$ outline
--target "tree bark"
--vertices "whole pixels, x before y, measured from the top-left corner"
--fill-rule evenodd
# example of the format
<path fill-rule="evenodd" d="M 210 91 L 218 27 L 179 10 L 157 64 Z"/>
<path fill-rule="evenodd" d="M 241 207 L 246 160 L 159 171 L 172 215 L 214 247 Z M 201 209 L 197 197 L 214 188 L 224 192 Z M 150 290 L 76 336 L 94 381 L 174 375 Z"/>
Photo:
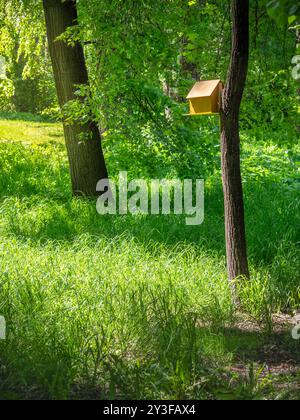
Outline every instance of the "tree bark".
<path fill-rule="evenodd" d="M 76 0 L 43 0 L 48 40 L 59 104 L 61 108 L 68 102 L 75 99 L 76 85 L 88 85 L 88 74 L 82 45 L 78 42 L 71 46 L 65 42 L 57 39 L 57 37 L 64 33 L 67 28 L 77 24 L 77 15 Z M 95 122 L 91 121 L 83 125 L 79 123 L 68 124 L 64 123 L 64 132 L 69 161 L 72 186 L 73 195 L 96 196 L 96 188 L 97 182 L 101 179 L 106 179 L 108 176 L 102 149 L 100 132 Z"/>
<path fill-rule="evenodd" d="M 296 32 L 296 47 L 297 55 L 300 51 L 300 29 L 297 29 Z M 298 90 L 298 97 L 300 97 L 300 87 Z M 300 126 L 297 126 L 297 129 L 299 133 L 300 131 Z M 299 20 L 298 19 L 297 24 L 300 24 Z"/>
<path fill-rule="evenodd" d="M 243 193 L 240 162 L 240 147 L 239 124 L 240 107 L 242 99 L 248 71 L 249 51 L 249 0 L 232 0 L 231 4 L 232 22 L 233 26 L 232 31 L 232 48 L 231 61 L 227 81 L 222 95 L 221 118 L 221 138 L 222 172 L 225 212 L 226 249 L 227 255 L 227 263 L 229 280 L 233 280 L 240 276 L 249 277 L 245 228 L 244 211 Z"/>

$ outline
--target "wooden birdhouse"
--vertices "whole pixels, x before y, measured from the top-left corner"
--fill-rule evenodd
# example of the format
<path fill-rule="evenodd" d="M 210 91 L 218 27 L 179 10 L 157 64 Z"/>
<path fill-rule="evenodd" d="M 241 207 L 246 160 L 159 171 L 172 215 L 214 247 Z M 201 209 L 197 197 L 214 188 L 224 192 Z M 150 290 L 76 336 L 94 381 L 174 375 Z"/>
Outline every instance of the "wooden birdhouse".
<path fill-rule="evenodd" d="M 191 91 L 187 97 L 189 101 L 190 107 L 190 115 L 211 115 L 220 113 L 221 99 L 221 93 L 223 88 L 223 84 L 221 80 L 212 80 L 210 81 L 201 81 L 196 83 Z"/>

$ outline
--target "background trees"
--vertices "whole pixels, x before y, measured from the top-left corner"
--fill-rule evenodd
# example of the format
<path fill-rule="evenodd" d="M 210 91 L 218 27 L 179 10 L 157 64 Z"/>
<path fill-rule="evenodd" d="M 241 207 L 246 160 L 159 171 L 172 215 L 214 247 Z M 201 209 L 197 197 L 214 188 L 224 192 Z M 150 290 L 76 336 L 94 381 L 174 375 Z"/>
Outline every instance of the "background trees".
<path fill-rule="evenodd" d="M 15 1 L 4 1 L 0 0 L 0 55 L 5 58 L 6 64 L 7 80 L 0 84 L 0 97 L 1 111 L 10 110 L 21 112 L 27 112 L 57 115 L 57 104 L 50 58 L 47 51 L 45 25 L 42 18 L 41 9 L 41 2 Z"/>
<path fill-rule="evenodd" d="M 84 121 L 91 118 L 100 123 L 104 135 L 106 154 L 115 156 L 116 167 L 126 169 L 139 175 L 159 176 L 174 172 L 179 176 L 206 176 L 220 166 L 218 127 L 218 119 L 194 120 L 183 117 L 187 110 L 184 98 L 196 78 L 210 79 L 217 77 L 225 80 L 230 57 L 230 44 L 231 32 L 228 4 L 223 1 L 183 1 L 174 0 L 166 2 L 152 1 L 138 1 L 133 8 L 116 0 L 91 0 L 78 3 L 79 24 L 68 31 L 66 38 L 80 41 L 84 44 L 87 66 L 91 83 L 84 104 L 77 107 L 74 100 L 65 112 L 72 119 L 72 114 Z M 275 131 L 284 124 L 288 134 L 297 124 L 297 85 L 291 76 L 291 58 L 295 53 L 295 30 L 287 30 L 288 25 L 295 26 L 295 22 L 289 24 L 287 20 L 279 27 L 268 14 L 267 3 L 251 0 L 250 5 L 250 38 L 251 48 L 249 73 L 241 115 L 241 128 L 253 130 L 253 138 L 262 139 L 264 132 L 256 127 L 267 127 Z M 49 75 L 49 59 L 45 47 L 46 32 L 42 16 L 42 2 L 37 0 L 26 0 L 21 3 L 11 1 L 2 1 L 0 34 L 2 38 L 0 54 L 5 55 L 9 64 L 8 80 L 1 95 L 2 110 L 13 109 L 32 111 L 26 100 L 21 100 L 22 107 L 18 107 L 12 98 L 20 80 L 10 68 L 18 62 L 18 55 L 22 57 L 22 83 L 28 83 L 22 90 L 28 98 L 33 97 L 40 102 L 33 107 L 39 112 L 55 116 L 57 107 L 54 97 L 54 81 Z M 14 35 L 7 32 L 8 24 L 16 29 L 23 46 L 7 47 L 14 44 Z M 280 142 L 288 142 L 292 135 L 288 135 Z M 41 94 L 34 94 L 36 83 Z M 19 53 L 13 56 L 13 50 Z"/>

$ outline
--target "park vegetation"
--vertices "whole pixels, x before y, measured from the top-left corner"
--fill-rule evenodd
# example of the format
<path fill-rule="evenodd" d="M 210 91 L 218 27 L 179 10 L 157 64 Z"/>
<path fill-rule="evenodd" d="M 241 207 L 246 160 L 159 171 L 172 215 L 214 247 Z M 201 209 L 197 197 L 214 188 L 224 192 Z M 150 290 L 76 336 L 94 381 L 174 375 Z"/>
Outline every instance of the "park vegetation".
<path fill-rule="evenodd" d="M 300 399 L 300 342 L 292 339 L 291 332 L 300 309 L 300 234 L 299 121 L 300 7 L 295 0 L 236 0 L 145 0 L 131 1 L 109 0 L 0 0 L 0 56 L 6 67 L 0 81 L 0 309 L 7 322 L 7 338 L 0 342 L 0 399 L 120 399 Z M 186 226 L 185 216 L 99 215 L 96 210 L 96 184 L 101 179 L 117 180 L 120 171 L 127 171 L 130 178 L 157 179 L 205 179 L 205 220 L 201 226 Z M 197 80 L 221 79 L 225 84 L 220 116 L 188 117 L 186 95 Z"/>

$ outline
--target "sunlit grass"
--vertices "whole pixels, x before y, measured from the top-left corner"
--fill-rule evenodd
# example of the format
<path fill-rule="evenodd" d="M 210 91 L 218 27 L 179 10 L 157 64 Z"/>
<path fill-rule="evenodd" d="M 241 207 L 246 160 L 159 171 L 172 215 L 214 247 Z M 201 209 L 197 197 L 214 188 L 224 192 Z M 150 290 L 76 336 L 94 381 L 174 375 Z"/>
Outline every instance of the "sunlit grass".
<path fill-rule="evenodd" d="M 243 160 L 249 254 L 252 282 L 238 285 L 242 306 L 238 313 L 232 304 L 230 288 L 226 278 L 222 192 L 218 173 L 207 180 L 205 223 L 198 227 L 187 227 L 183 219 L 175 216 L 147 217 L 143 216 L 101 217 L 97 214 L 94 200 L 73 199 L 71 195 L 66 153 L 62 142 L 60 125 L 49 123 L 6 120 L 0 120 L 0 237 L 0 313 L 6 317 L 8 336 L 6 341 L 0 343 L 0 397 L 19 398 L 25 397 L 68 398 L 81 396 L 101 398 L 229 398 L 256 398 L 265 395 L 256 373 L 247 357 L 258 352 L 265 339 L 263 332 L 272 333 L 272 313 L 283 311 L 292 312 L 300 307 L 299 230 L 300 226 L 298 182 L 295 172 L 299 151 L 296 146 L 288 157 L 282 149 L 269 146 L 244 144 Z M 241 310 L 261 327 L 261 333 L 244 336 L 232 330 Z M 248 383 L 232 381 L 231 366 L 245 358 L 252 380 Z M 278 174 L 281 152 L 284 163 L 282 173 Z"/>
<path fill-rule="evenodd" d="M 63 132 L 61 124 L 57 123 L 52 123 L 40 121 L 25 121 L 21 119 L 23 115 L 20 115 L 19 119 L 14 120 L 8 119 L 1 119 L 1 113 L 0 116 L 0 142 L 14 141 L 32 144 L 40 144 L 52 142 L 63 142 Z"/>

